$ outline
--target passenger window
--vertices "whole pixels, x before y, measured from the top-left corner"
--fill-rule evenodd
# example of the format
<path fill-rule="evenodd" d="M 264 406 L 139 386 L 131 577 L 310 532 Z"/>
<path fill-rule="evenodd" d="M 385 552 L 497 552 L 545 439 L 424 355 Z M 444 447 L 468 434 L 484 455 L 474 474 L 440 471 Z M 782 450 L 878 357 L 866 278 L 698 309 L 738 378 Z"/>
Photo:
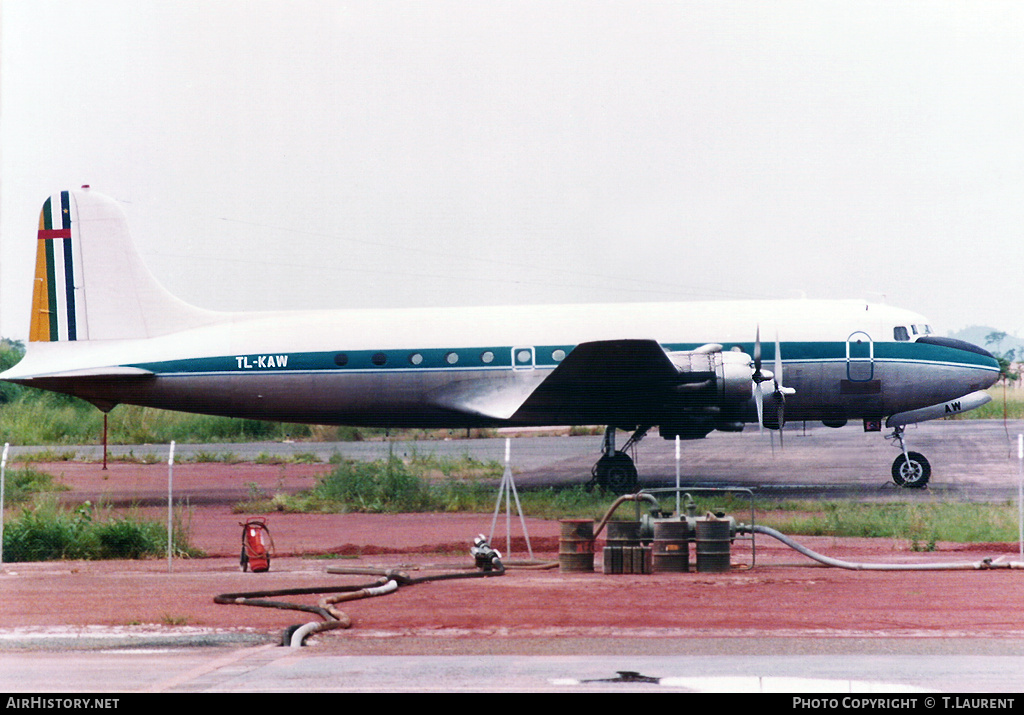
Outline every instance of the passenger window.
<path fill-rule="evenodd" d="M 898 326 L 894 328 L 894 341 L 909 341 L 910 337 L 907 328 L 903 326 Z"/>

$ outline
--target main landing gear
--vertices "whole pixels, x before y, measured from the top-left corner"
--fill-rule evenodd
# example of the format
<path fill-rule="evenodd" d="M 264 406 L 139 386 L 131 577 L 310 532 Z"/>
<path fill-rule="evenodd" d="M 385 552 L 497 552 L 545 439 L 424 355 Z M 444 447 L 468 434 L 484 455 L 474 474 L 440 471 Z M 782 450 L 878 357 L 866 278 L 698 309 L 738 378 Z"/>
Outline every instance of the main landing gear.
<path fill-rule="evenodd" d="M 592 470 L 592 479 L 587 486 L 597 485 L 613 493 L 621 495 L 635 492 L 638 486 L 637 471 L 633 459 L 627 452 L 644 438 L 651 427 L 649 424 L 636 430 L 620 451 L 615 446 L 616 426 L 606 426 L 602 450 L 603 454 Z"/>
<path fill-rule="evenodd" d="M 909 488 L 924 488 L 930 479 L 931 469 L 929 462 L 922 454 L 907 449 L 904 438 L 904 426 L 897 426 L 888 438 L 898 440 L 898 448 L 903 452 L 894 460 L 891 471 L 893 480 L 898 486 Z"/>

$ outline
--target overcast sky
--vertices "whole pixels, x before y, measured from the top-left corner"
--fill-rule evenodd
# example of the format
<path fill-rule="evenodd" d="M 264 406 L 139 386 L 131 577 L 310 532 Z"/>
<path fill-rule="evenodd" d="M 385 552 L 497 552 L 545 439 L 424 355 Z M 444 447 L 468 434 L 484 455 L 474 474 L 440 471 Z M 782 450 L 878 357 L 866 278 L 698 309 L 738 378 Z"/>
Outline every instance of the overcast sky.
<path fill-rule="evenodd" d="M 1023 334 L 1024 182 L 1024 2 L 579 2 L 421 1 L 196 2 L 0 0 L 0 335 L 26 338 L 38 211 L 49 193 L 86 184 L 124 203 L 140 252 L 161 281 L 182 298 L 209 308 L 248 309 L 808 297 L 874 299 L 921 311 L 943 332 L 979 323 Z"/>

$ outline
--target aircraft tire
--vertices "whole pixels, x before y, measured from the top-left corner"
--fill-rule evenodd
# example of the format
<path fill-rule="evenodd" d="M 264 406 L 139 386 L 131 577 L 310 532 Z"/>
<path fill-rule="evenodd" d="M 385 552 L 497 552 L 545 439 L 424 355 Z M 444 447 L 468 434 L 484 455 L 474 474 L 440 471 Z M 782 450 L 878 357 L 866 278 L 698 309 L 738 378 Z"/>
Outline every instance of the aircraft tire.
<path fill-rule="evenodd" d="M 892 467 L 892 477 L 896 485 L 907 488 L 924 488 L 929 482 L 931 470 L 928 460 L 920 453 L 912 451 L 908 453 L 910 458 L 909 463 L 904 454 L 900 454 L 894 461 Z"/>
<path fill-rule="evenodd" d="M 597 481 L 600 486 L 611 492 L 619 495 L 633 493 L 637 486 L 637 471 L 632 459 L 625 453 L 620 451 L 611 456 L 603 456 L 598 462 L 595 469 Z"/>

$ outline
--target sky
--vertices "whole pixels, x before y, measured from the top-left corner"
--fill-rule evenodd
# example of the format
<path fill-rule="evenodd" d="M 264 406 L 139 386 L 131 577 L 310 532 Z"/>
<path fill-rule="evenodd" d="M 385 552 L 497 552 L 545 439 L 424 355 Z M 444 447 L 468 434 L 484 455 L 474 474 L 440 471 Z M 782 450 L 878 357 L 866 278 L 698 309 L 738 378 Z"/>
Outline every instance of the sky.
<path fill-rule="evenodd" d="M 141 256 L 172 293 L 203 307 L 230 310 L 625 302 L 763 298 L 865 298 L 923 312 L 941 334 L 981 324 L 1024 336 L 1020 277 L 1024 242 L 1024 2 L 627 2 L 544 0 L 302 1 L 0 0 L 0 336 L 27 338 L 36 225 L 43 200 L 54 192 L 84 184 L 123 203 Z"/>

